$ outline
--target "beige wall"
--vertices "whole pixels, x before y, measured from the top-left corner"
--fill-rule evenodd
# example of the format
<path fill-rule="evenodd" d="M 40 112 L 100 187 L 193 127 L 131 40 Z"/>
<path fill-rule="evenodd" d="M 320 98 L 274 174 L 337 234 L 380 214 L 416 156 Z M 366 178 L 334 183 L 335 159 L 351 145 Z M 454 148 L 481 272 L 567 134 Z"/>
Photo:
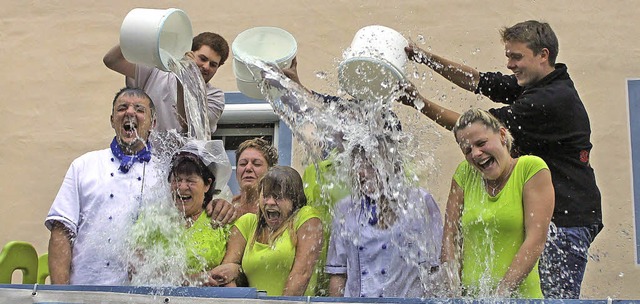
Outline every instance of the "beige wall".
<path fill-rule="evenodd" d="M 394 28 L 417 41 L 420 34 L 426 38 L 426 46 L 451 59 L 462 61 L 481 70 L 500 70 L 507 73 L 503 51 L 497 32 L 500 27 L 528 19 L 542 19 L 551 23 L 560 39 L 559 61 L 566 63 L 591 117 L 594 146 L 592 160 L 602 193 L 605 228 L 593 245 L 582 295 L 587 298 L 640 298 L 640 268 L 635 263 L 633 213 L 631 197 L 629 138 L 625 78 L 640 76 L 640 51 L 637 1 L 454 1 L 444 0 L 422 1 L 299 1 L 281 0 L 251 1 L 245 0 L 223 1 L 80 1 L 76 0 L 34 1 L 3 1 L 0 13 L 0 84 L 0 129 L 4 134 L 0 138 L 0 245 L 12 239 L 33 242 L 40 253 L 47 251 L 48 232 L 42 223 L 71 160 L 87 151 L 106 148 L 113 134 L 108 121 L 113 94 L 123 85 L 122 77 L 104 67 L 101 60 L 105 52 L 118 41 L 119 26 L 127 12 L 135 7 L 163 8 L 177 7 L 186 11 L 191 18 L 195 32 L 216 31 L 231 41 L 238 33 L 250 27 L 267 25 L 281 27 L 291 32 L 299 43 L 299 70 L 302 81 L 310 87 L 321 91 L 334 92 L 336 81 L 335 69 L 343 49 L 348 46 L 355 32 L 365 25 L 380 24 Z M 443 207 L 454 167 L 462 158 L 450 134 L 408 109 L 399 109 L 405 129 L 414 134 L 417 145 L 417 164 L 421 167 L 422 185 L 431 190 Z M 425 96 L 459 111 L 472 106 L 489 107 L 488 102 L 455 88 L 441 77 L 430 78 L 428 74 L 425 81 L 416 80 Z M 222 67 L 212 82 L 227 91 L 236 91 L 230 63 Z M 330 76 L 325 80 L 315 77 L 317 71 L 327 72 Z M 418 73 L 429 72 L 420 67 Z"/>

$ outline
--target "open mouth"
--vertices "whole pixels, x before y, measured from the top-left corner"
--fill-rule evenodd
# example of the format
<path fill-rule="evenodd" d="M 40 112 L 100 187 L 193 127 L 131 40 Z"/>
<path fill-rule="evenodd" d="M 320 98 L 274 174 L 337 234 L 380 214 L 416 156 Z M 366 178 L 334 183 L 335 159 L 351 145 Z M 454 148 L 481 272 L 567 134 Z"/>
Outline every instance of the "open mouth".
<path fill-rule="evenodd" d="M 476 163 L 480 169 L 481 168 L 483 170 L 487 169 L 489 166 L 495 162 L 495 158 L 491 157 L 489 157 L 485 159 L 477 162 Z"/>
<path fill-rule="evenodd" d="M 131 134 L 135 133 L 137 128 L 137 124 L 133 121 L 129 120 L 123 124 L 123 128 L 126 133 Z"/>
<path fill-rule="evenodd" d="M 176 201 L 181 202 L 183 202 L 188 201 L 192 199 L 192 196 L 190 195 L 185 195 L 175 194 L 175 197 Z"/>
<path fill-rule="evenodd" d="M 276 210 L 265 210 L 265 215 L 266 219 L 272 221 L 272 220 L 276 220 L 280 218 L 280 212 Z"/>

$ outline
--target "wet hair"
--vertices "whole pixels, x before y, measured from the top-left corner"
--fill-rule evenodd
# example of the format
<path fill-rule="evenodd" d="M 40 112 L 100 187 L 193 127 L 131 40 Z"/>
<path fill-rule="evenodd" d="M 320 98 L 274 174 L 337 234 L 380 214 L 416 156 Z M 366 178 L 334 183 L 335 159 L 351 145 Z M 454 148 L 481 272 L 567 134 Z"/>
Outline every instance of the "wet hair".
<path fill-rule="evenodd" d="M 219 64 L 219 66 L 223 65 L 227 59 L 229 55 L 229 46 L 227 42 L 223 37 L 218 34 L 210 32 L 204 32 L 199 34 L 193 38 L 192 46 L 191 50 L 196 51 L 200 49 L 203 45 L 207 45 L 221 57 Z"/>
<path fill-rule="evenodd" d="M 476 122 L 479 122 L 490 129 L 496 133 L 499 133 L 501 128 L 505 128 L 506 132 L 506 137 L 505 135 L 507 149 L 511 151 L 513 142 L 513 138 L 511 134 L 497 118 L 488 112 L 484 110 L 476 108 L 472 108 L 461 115 L 456 122 L 453 128 L 453 133 L 457 141 L 457 136 L 459 131 L 463 129 Z"/>
<path fill-rule="evenodd" d="M 252 139 L 246 140 L 239 145 L 235 152 L 236 160 L 236 166 L 241 155 L 247 148 L 253 148 L 261 152 L 263 156 L 267 162 L 268 167 L 274 167 L 278 162 L 278 153 L 277 148 L 271 145 L 268 141 L 261 138 L 256 138 Z"/>
<path fill-rule="evenodd" d="M 142 98 L 149 100 L 150 104 L 151 113 L 151 117 L 155 117 L 155 115 L 156 109 L 152 99 L 151 98 L 145 91 L 139 88 L 133 88 L 125 87 L 116 93 L 112 103 L 112 114 L 114 114 L 114 109 L 115 104 L 119 97 L 124 96 L 131 96 L 135 97 Z"/>
<path fill-rule="evenodd" d="M 295 246 L 296 240 L 293 220 L 298 211 L 307 204 L 307 200 L 304 191 L 303 181 L 299 173 L 293 168 L 286 166 L 275 166 L 270 168 L 266 174 L 261 178 L 258 188 L 262 199 L 273 197 L 275 199 L 287 199 L 291 201 L 292 205 L 292 211 L 289 217 L 280 228 L 270 235 L 269 240 L 270 244 L 280 236 L 288 229 L 292 241 Z M 267 229 L 267 224 L 259 207 L 257 215 L 258 221 L 257 228 L 254 235 L 251 240 L 251 245 L 253 245 L 258 235 L 265 229 Z"/>
<path fill-rule="evenodd" d="M 559 50 L 559 42 L 554 32 L 548 23 L 532 20 L 521 22 L 510 27 L 505 27 L 499 31 L 502 38 L 502 43 L 511 42 L 517 42 L 526 43 L 528 48 L 533 51 L 534 55 L 538 55 L 545 47 L 549 52 L 549 64 L 554 67 Z"/>
<path fill-rule="evenodd" d="M 195 174 L 202 178 L 206 186 L 210 186 L 208 191 L 204 194 L 203 209 L 210 203 L 215 193 L 215 190 L 213 186 L 215 182 L 215 177 L 205 165 L 200 158 L 193 154 L 188 152 L 180 152 L 173 156 L 168 177 L 168 181 L 171 182 L 171 178 L 177 175 L 183 174 L 188 175 Z M 208 182 L 210 178 L 212 182 Z"/>

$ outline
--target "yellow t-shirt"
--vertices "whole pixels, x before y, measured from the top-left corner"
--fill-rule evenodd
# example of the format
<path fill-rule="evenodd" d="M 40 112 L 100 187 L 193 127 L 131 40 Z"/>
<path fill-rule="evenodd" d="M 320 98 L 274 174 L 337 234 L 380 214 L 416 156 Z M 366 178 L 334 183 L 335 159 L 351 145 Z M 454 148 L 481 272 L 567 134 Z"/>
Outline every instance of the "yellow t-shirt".
<path fill-rule="evenodd" d="M 257 228 L 257 215 L 252 213 L 247 213 L 238 219 L 235 224 L 247 242 L 242 261 L 242 267 L 248 279 L 249 286 L 257 289 L 266 291 L 268 296 L 278 296 L 282 295 L 295 259 L 296 249 L 291 240 L 289 230 L 285 231 L 271 246 L 256 241 L 253 246 L 249 243 Z M 320 218 L 317 211 L 312 207 L 308 206 L 304 206 L 296 214 L 294 220 L 294 229 L 298 230 L 301 225 L 312 218 Z M 314 273 L 309 282 L 305 295 L 313 295 L 318 275 Z"/>

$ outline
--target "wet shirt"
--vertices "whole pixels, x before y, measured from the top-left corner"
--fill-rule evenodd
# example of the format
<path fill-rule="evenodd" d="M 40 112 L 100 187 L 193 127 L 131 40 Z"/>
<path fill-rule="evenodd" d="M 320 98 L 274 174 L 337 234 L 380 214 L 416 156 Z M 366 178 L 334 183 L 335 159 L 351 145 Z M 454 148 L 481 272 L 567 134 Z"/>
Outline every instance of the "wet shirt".
<path fill-rule="evenodd" d="M 250 241 L 254 234 L 257 228 L 257 215 L 252 213 L 247 213 L 238 219 L 235 224 L 247 242 L 242 261 L 242 267 L 247 277 L 250 287 L 266 291 L 268 296 L 281 296 L 288 280 L 291 269 L 295 260 L 296 248 L 291 240 L 290 231 L 286 230 L 279 238 L 275 240 L 273 245 L 256 242 L 251 246 Z M 293 228 L 297 231 L 307 220 L 314 218 L 320 218 L 317 211 L 313 207 L 305 206 L 299 210 L 295 216 Z M 318 274 L 314 273 L 309 282 L 305 295 L 310 296 L 314 294 Z"/>
<path fill-rule="evenodd" d="M 72 243 L 72 255 L 70 283 L 84 285 L 127 285 L 128 279 L 124 250 L 127 233 L 136 219 L 142 203 L 151 201 L 151 191 L 142 191 L 153 187 L 159 179 L 154 158 L 148 163 L 135 163 L 126 174 L 119 171 L 120 161 L 112 154 L 111 148 L 87 153 L 73 161 L 67 173 L 45 221 L 45 225 L 50 229 L 53 221 L 61 222 L 69 229 L 74 237 Z"/>
<path fill-rule="evenodd" d="M 555 191 L 555 207 L 552 221 L 559 227 L 577 227 L 595 224 L 602 225 L 601 202 L 600 192 L 596 184 L 595 175 L 589 161 L 592 145 L 590 141 L 590 123 L 587 113 L 564 64 L 556 64 L 554 71 L 536 83 L 526 87 L 519 87 L 514 75 L 503 75 L 499 73 L 481 73 L 477 92 L 485 95 L 493 101 L 508 104 L 508 106 L 489 110 L 492 114 L 504 123 L 514 137 L 514 146 L 522 155 L 529 154 L 541 157 L 549 166 Z"/>
<path fill-rule="evenodd" d="M 494 197 L 487 193 L 481 173 L 466 161 L 462 162 L 458 167 L 454 176 L 455 181 L 464 190 L 464 202 L 461 220 L 461 231 L 463 243 L 462 262 L 462 282 L 467 294 L 473 297 L 486 297 L 490 296 L 507 271 L 512 261 L 523 242 L 525 237 L 524 220 L 523 191 L 525 183 L 538 172 L 548 168 L 541 158 L 534 156 L 522 156 L 518 160 L 509 179 L 502 190 Z M 518 289 L 515 296 L 523 298 L 542 298 L 537 263 Z"/>
<path fill-rule="evenodd" d="M 149 67 L 142 65 L 136 65 L 136 79 L 126 78 L 126 83 L 128 87 L 134 87 L 143 89 L 151 98 L 156 108 L 157 121 L 156 130 L 163 131 L 174 129 L 180 131 L 181 128 L 178 120 L 176 107 L 177 97 L 177 78 L 172 72 L 166 72 L 156 68 Z M 211 131 L 212 135 L 217 128 L 217 123 L 221 116 L 225 105 L 224 92 L 208 83 L 206 85 L 207 103 L 208 109 L 207 114 Z"/>
<path fill-rule="evenodd" d="M 210 222 L 211 220 L 204 211 L 202 213 L 190 228 L 188 228 L 185 234 L 185 246 L 187 250 L 187 261 L 188 273 L 195 273 L 212 269 L 220 264 L 226 252 L 226 247 L 228 236 L 228 229 L 223 227 L 213 229 Z"/>
<path fill-rule="evenodd" d="M 411 189 L 407 195 L 406 211 L 386 230 L 370 224 L 370 215 L 363 211 L 361 203 L 348 197 L 338 202 L 336 206 L 327 259 L 326 272 L 330 274 L 347 274 L 344 297 L 422 297 L 431 295 L 429 291 L 425 291 L 422 286 L 421 275 L 428 280 L 433 267 L 439 265 L 443 225 L 439 209 L 431 195 L 422 189 Z M 431 286 L 431 282 L 424 282 L 426 286 Z"/>

